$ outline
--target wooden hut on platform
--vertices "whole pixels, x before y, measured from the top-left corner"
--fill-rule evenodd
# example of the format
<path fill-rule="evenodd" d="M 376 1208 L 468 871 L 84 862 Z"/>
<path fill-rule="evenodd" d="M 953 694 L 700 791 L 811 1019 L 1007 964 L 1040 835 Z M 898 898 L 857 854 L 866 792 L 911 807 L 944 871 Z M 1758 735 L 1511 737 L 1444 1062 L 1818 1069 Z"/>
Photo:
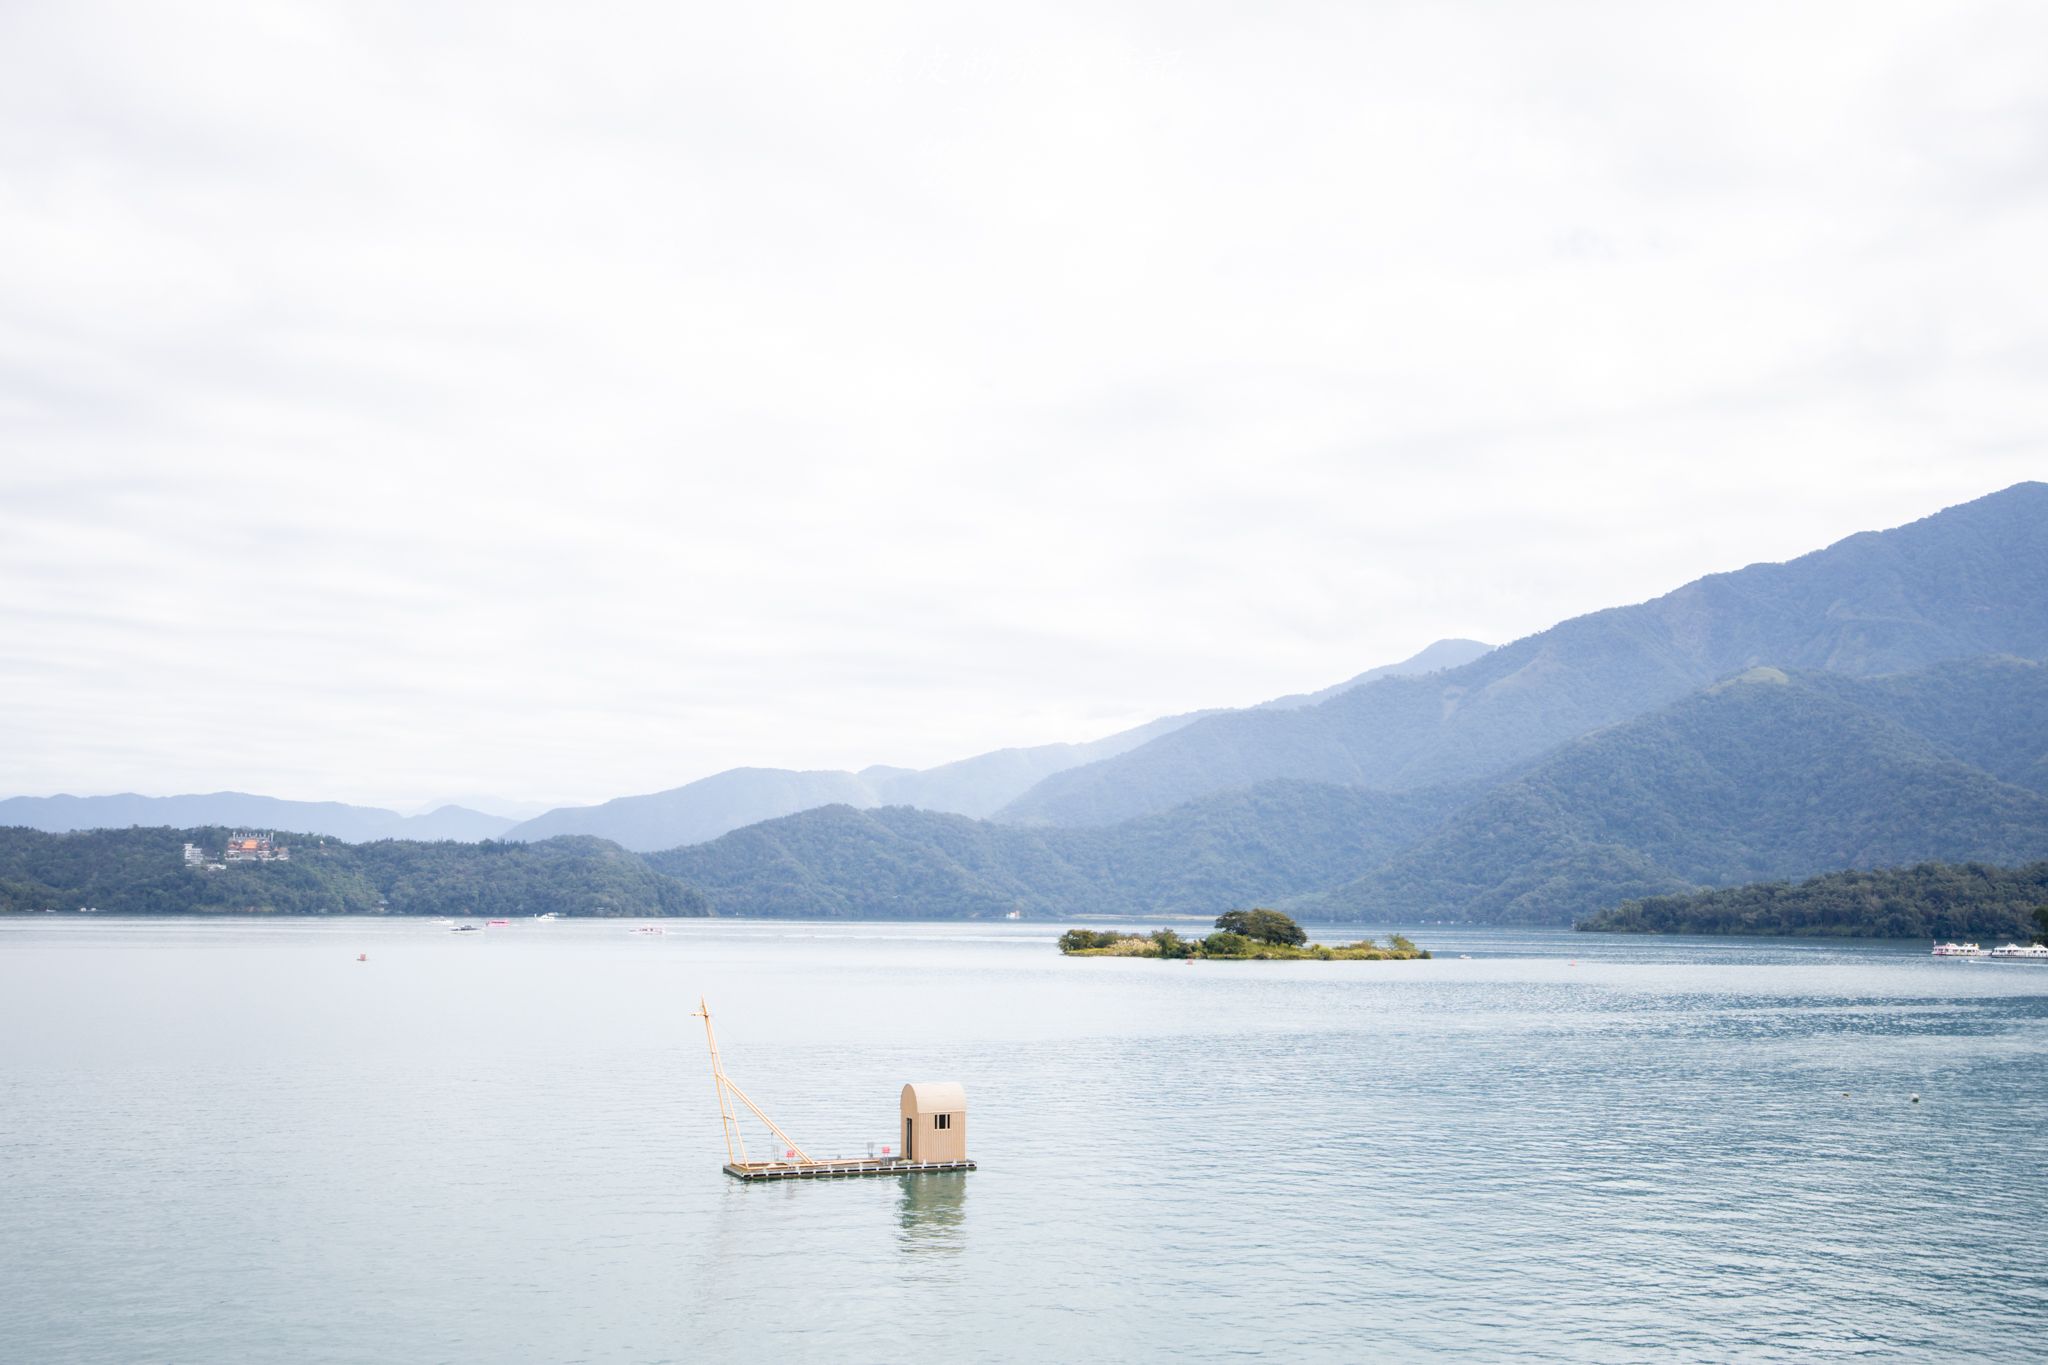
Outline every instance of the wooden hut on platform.
<path fill-rule="evenodd" d="M 905 1084 L 901 1093 L 903 1157 L 910 1162 L 966 1162 L 966 1099 L 963 1085 L 953 1082 L 921 1082 Z"/>
<path fill-rule="evenodd" d="M 902 1147 L 900 1153 L 885 1146 L 863 1158 L 814 1158 L 795 1143 L 724 1071 L 707 1005 L 702 1001 L 693 1015 L 704 1020 L 713 1078 L 728 1155 L 725 1172 L 743 1180 L 807 1179 L 910 1174 L 923 1172 L 973 1170 L 976 1164 L 966 1158 L 964 1087 L 954 1082 L 907 1083 L 901 1091 Z M 749 1157 L 740 1121 L 741 1110 L 749 1112 L 776 1139 L 773 1153 L 766 1161 Z"/>

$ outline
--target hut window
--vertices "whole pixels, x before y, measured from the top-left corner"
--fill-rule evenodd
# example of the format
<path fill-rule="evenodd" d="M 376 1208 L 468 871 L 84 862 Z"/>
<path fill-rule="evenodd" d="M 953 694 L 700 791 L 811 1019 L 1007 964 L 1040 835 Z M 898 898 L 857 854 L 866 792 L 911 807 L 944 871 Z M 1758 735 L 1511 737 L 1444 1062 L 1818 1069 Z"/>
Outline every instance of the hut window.
<path fill-rule="evenodd" d="M 949 1129 L 951 1125 L 952 1115 L 948 1113 L 942 1113 L 934 1116 L 934 1129 Z"/>

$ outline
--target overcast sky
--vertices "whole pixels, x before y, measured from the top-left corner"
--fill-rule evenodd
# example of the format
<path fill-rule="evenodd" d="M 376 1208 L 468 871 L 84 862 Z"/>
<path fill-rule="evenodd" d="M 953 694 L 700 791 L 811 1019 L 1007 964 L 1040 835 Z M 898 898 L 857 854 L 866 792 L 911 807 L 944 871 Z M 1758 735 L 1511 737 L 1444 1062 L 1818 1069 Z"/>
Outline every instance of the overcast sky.
<path fill-rule="evenodd" d="M 468 791 L 563 802 L 666 788 L 729 766 L 926 765 L 1005 745 L 1093 737 L 1157 715 L 1318 687 L 1454 634 L 1500 642 L 1718 570 L 1789 556 L 2048 473 L 2048 8 L 2035 4 L 1253 4 L 897 5 L 134 4 L 27 0 L 0 6 L 0 794 L 223 789 L 401 805 Z"/>

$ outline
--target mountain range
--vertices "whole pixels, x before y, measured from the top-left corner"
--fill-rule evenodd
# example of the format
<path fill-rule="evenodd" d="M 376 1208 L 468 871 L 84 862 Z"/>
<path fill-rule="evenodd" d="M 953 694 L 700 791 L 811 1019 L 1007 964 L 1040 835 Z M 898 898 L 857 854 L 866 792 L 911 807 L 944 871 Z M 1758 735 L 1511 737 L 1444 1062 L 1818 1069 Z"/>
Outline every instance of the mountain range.
<path fill-rule="evenodd" d="M 0 798 L 0 827 L 23 827 L 52 832 L 138 827 L 194 827 L 217 826 L 304 831 L 352 842 L 386 839 L 474 841 L 499 837 L 519 822 L 512 819 L 454 805 L 444 805 L 426 813 L 408 816 L 386 809 L 331 802 L 297 801 L 236 792 L 154 797 L 133 794 Z"/>
<path fill-rule="evenodd" d="M 1648 601 L 1587 614 L 1496 649 L 1456 640 L 1326 689 L 1248 708 L 1173 716 L 1092 743 L 1003 750 L 936 768 L 816 772 L 740 768 L 668 791 L 550 812 L 516 826 L 463 809 L 410 818 L 501 840 L 603 836 L 690 889 L 712 913 L 800 916 L 1210 915 L 1235 905 L 1278 904 L 1303 917 L 1357 921 L 1480 920 L 1562 924 L 1622 903 L 1753 883 L 1919 863 L 2025 865 L 2048 855 L 2048 484 L 2028 482 L 1889 531 L 1862 533 L 1800 558 L 1710 576 Z M 394 838 L 392 812 L 228 795 L 203 798 L 54 798 L 0 802 L 0 821 L 273 825 L 365 839 Z M 177 802 L 240 802 L 228 816 Z"/>
<path fill-rule="evenodd" d="M 1562 923 L 1622 900 L 1836 870 L 1934 860 L 2020 862 L 2048 855 L 2048 650 L 2048 486 L 2028 483 L 1892 531 L 1859 535 L 1797 560 L 1710 577 L 1647 603 L 1583 616 L 1439 674 L 1381 677 L 1311 705 L 1206 715 L 1115 756 L 1051 776 L 983 823 L 902 810 L 823 809 L 780 819 L 651 858 L 731 913 L 860 915 L 1017 912 L 1050 915 L 1198 912 L 1264 899 L 1309 917 L 1355 920 L 1475 919 Z"/>
<path fill-rule="evenodd" d="M 452 802 L 410 817 L 384 808 L 291 800 L 234 792 L 155 797 L 134 794 L 0 798 L 0 828 L 16 826 L 54 832 L 117 828 L 229 826 L 304 831 L 357 843 L 383 839 L 476 841 L 503 838 L 531 842 L 570 834 L 602 837 L 631 850 L 647 852 L 708 840 L 735 829 L 795 812 L 841 803 L 864 809 L 898 804 L 977 817 L 987 816 L 1052 774 L 1115 756 L 1218 711 L 1207 710 L 1159 719 L 1094 741 L 1001 749 L 924 770 L 874 766 L 858 771 L 737 768 L 654 794 L 621 797 L 596 806 L 530 810 L 518 818 Z M 1475 640 L 1445 639 L 1398 663 L 1376 667 L 1318 692 L 1284 696 L 1253 709 L 1284 710 L 1308 706 L 1379 678 L 1439 670 L 1469 662 L 1491 648 Z M 492 798 L 470 798 L 478 805 L 504 806 Z"/>
<path fill-rule="evenodd" d="M 1003 749 L 922 771 L 875 766 L 857 772 L 740 768 L 657 793 L 618 798 L 598 806 L 559 808 L 512 828 L 506 837 L 528 840 L 572 833 L 602 836 L 633 850 L 652 851 L 701 842 L 760 821 L 831 804 L 862 809 L 896 805 L 974 817 L 989 816 L 1058 773 L 1098 764 L 1203 720 L 1232 712 L 1205 711 L 1167 717 L 1091 742 Z M 1400 663 L 1380 666 L 1316 693 L 1281 697 L 1250 709 L 1254 712 L 1282 713 L 1311 706 L 1383 678 L 1429 673 L 1465 664 L 1484 655 L 1490 647 L 1472 640 L 1442 639 Z"/>
<path fill-rule="evenodd" d="M 1206 717 L 1119 756 L 1050 776 L 996 814 L 999 820 L 1043 824 L 1101 824 L 1164 809 L 1212 792 L 1283 777 L 1394 790 L 1490 777 L 1588 731 L 1647 712 L 1749 667 L 1768 665 L 1867 676 L 1914 670 L 1944 660 L 1996 654 L 2041 658 L 2048 648 L 2048 487 L 2030 482 L 1891 531 L 1859 534 L 1799 559 L 1709 576 L 1653 600 L 1578 617 L 1436 675 L 1376 681 L 1310 707 L 1284 711 L 1241 711 Z"/>
<path fill-rule="evenodd" d="M 1622 900 L 1849 868 L 1891 867 L 1924 861 L 2018 863 L 2048 853 L 2048 796 L 2007 783 L 1958 756 L 1963 747 L 1938 724 L 1915 730 L 1888 714 L 1884 689 L 1760 666 L 1653 713 L 1572 741 L 1496 787 L 1373 871 L 1301 905 L 1314 917 L 1378 921 L 1387 917 L 1562 922 Z M 2025 708 L 2003 716 L 2009 740 L 2038 754 L 2048 752 L 2048 666 L 1988 661 L 1940 667 L 1937 677 L 1911 675 L 1914 687 L 1942 685 L 1978 701 L 2008 692 L 2015 674 L 2024 679 Z"/>
<path fill-rule="evenodd" d="M 1998 778 L 1964 757 L 1985 747 L 2048 754 L 2048 665 L 2000 658 L 1943 665 L 1921 674 L 1863 682 L 1759 667 L 1650 714 L 1574 740 L 1498 783 L 1386 792 L 1281 779 L 1105 827 L 1021 827 L 899 808 L 863 812 L 839 805 L 756 825 L 709 843 L 650 855 L 651 865 L 703 890 L 717 909 L 752 914 L 872 917 L 1022 912 L 1051 917 L 1196 913 L 1263 900 L 1307 918 L 1376 922 L 1451 919 L 1560 923 L 1618 901 L 1843 867 L 1895 866 L 1924 860 L 2018 862 L 2048 852 L 2048 795 Z M 1962 718 L 1990 711 L 2001 717 L 1996 735 Z M 1917 703 L 1938 692 L 1952 704 L 1932 712 Z"/>

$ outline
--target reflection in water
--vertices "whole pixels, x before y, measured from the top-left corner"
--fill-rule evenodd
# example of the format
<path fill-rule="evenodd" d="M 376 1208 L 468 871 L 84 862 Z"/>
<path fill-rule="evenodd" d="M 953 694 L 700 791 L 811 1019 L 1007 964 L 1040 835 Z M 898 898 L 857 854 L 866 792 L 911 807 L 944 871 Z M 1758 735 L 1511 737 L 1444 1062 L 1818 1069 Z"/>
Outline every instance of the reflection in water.
<path fill-rule="evenodd" d="M 964 1247 L 964 1209 L 967 1179 L 966 1172 L 909 1174 L 900 1177 L 899 1216 L 903 1232 L 901 1244 L 906 1250 L 956 1252 Z"/>

